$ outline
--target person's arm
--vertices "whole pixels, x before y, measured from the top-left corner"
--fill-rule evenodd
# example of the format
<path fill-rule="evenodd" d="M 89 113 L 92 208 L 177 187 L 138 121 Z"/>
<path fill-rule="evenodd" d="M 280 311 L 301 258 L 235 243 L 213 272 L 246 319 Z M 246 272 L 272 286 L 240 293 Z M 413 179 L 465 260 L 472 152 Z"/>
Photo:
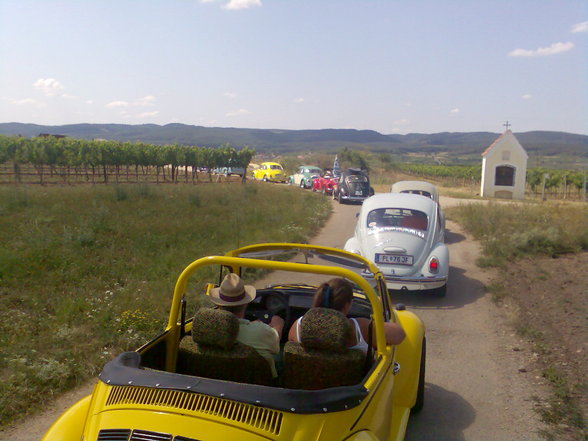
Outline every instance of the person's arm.
<path fill-rule="evenodd" d="M 396 345 L 401 343 L 404 339 L 406 335 L 402 327 L 398 323 L 388 322 L 384 322 L 384 328 L 386 344 L 389 345 Z M 369 328 L 371 320 L 363 318 L 357 318 L 364 340 L 368 341 L 369 335 Z M 372 344 L 375 348 L 376 342 L 376 334 L 372 331 Z"/>
<path fill-rule="evenodd" d="M 385 337 L 387 345 L 398 345 L 403 341 L 406 336 L 405 332 L 400 324 L 392 322 L 385 322 L 384 325 Z"/>
<path fill-rule="evenodd" d="M 273 315 L 269 324 L 272 328 L 276 330 L 278 334 L 278 339 L 280 342 L 282 334 L 284 325 L 284 321 L 281 317 L 277 315 Z"/>

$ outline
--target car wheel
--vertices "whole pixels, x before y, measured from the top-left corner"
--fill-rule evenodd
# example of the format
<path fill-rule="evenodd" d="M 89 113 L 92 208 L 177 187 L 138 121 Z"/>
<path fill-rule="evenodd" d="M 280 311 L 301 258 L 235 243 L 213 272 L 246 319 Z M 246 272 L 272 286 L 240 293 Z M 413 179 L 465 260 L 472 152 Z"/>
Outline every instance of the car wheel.
<path fill-rule="evenodd" d="M 267 176 L 264 176 L 262 180 L 264 181 L 262 182 L 267 182 L 268 181 Z"/>
<path fill-rule="evenodd" d="M 421 360 L 420 365 L 418 382 L 416 399 L 415 404 L 410 411 L 415 413 L 420 411 L 423 407 L 424 403 L 425 387 L 425 381 L 426 359 L 426 337 L 423 337 L 421 353 Z"/>
<path fill-rule="evenodd" d="M 306 187 L 304 183 L 304 182 L 303 178 L 300 182 L 300 188 L 304 188 L 303 189 Z"/>
<path fill-rule="evenodd" d="M 447 284 L 443 285 L 443 286 L 433 290 L 433 296 L 438 297 L 444 297 L 446 296 L 447 288 Z"/>

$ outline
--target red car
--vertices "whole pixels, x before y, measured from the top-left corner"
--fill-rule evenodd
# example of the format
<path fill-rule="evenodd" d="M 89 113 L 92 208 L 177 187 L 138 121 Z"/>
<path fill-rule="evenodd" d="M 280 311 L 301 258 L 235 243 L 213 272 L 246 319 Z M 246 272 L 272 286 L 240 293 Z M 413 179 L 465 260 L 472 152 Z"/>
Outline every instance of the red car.
<path fill-rule="evenodd" d="M 339 178 L 333 176 L 330 172 L 326 172 L 324 175 L 314 179 L 313 182 L 312 191 L 318 192 L 322 192 L 324 194 L 332 194 L 334 186 L 336 186 Z"/>

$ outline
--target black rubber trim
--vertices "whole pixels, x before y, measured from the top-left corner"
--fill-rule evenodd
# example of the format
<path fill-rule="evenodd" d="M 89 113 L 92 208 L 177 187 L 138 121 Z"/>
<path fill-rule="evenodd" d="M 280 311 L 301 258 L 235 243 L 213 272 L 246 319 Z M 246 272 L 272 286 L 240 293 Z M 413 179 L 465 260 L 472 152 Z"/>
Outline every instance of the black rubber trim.
<path fill-rule="evenodd" d="M 153 370 L 147 370 L 140 368 L 141 356 L 136 352 L 125 352 L 106 364 L 99 376 L 100 380 L 108 385 L 119 386 L 133 386 L 176 390 L 197 393 L 287 412 L 302 414 L 325 413 L 341 411 L 358 406 L 369 393 L 361 384 L 357 385 L 331 388 L 320 390 L 300 390 L 231 382 L 225 381 Z"/>

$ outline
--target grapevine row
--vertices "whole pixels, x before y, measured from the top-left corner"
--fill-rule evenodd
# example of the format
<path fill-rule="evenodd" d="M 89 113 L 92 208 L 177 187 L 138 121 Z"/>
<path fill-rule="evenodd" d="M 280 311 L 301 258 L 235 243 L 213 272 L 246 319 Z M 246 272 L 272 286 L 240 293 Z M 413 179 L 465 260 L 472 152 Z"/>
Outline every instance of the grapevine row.
<path fill-rule="evenodd" d="M 178 180 L 179 171 L 183 170 L 187 178 L 189 167 L 193 176 L 198 168 L 205 167 L 209 169 L 226 166 L 247 168 L 255 151 L 248 148 L 237 150 L 227 145 L 216 148 L 176 145 L 154 145 L 137 142 L 97 141 L 45 136 L 30 138 L 0 135 L 0 164 L 13 163 L 15 179 L 18 183 L 21 166 L 30 165 L 36 169 L 42 184 L 47 167 L 53 175 L 59 169 L 68 171 L 72 169 L 83 170 L 88 178 L 91 172 L 93 180 L 95 173 L 102 174 L 104 182 L 108 182 L 108 169 L 115 168 L 117 175 L 123 170 L 129 173 L 129 168 L 134 167 L 137 176 L 140 168 L 143 174 L 150 173 L 155 168 L 158 177 L 161 170 L 164 179 L 168 179 L 165 174 L 168 168 L 170 181 L 174 182 Z"/>

